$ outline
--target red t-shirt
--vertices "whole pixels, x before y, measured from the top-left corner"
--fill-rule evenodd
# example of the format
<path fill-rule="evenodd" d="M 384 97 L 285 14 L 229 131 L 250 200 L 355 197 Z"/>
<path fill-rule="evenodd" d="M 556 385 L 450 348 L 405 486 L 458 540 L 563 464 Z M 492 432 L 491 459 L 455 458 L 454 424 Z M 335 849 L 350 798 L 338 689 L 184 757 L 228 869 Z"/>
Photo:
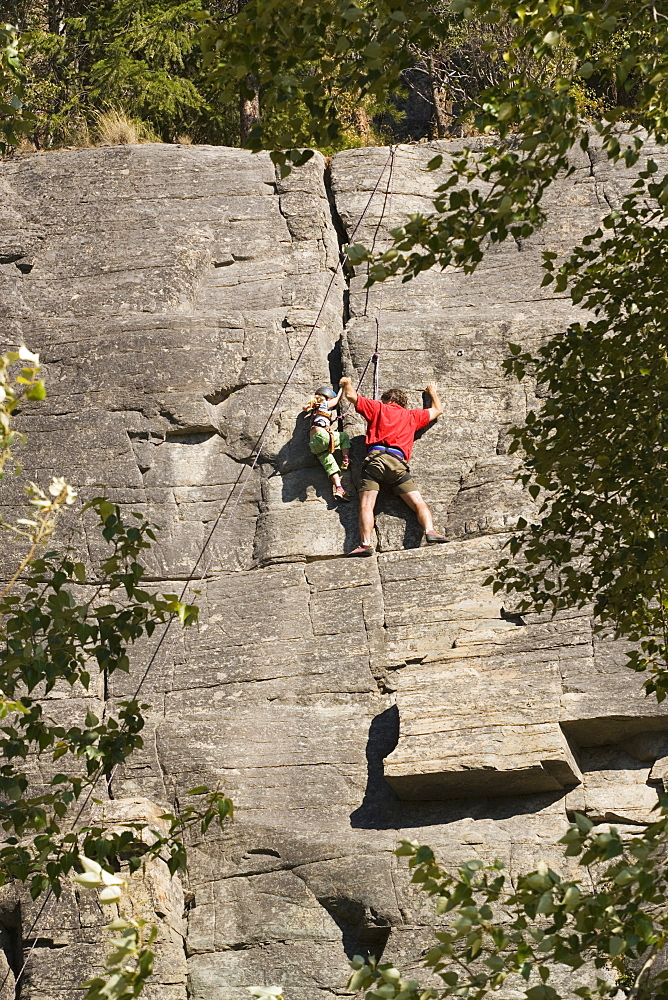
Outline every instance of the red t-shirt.
<path fill-rule="evenodd" d="M 366 448 L 379 444 L 402 449 L 407 461 L 410 457 L 416 432 L 430 423 L 430 411 L 426 409 L 406 409 L 394 403 L 384 403 L 366 398 L 358 394 L 355 410 L 367 420 Z"/>

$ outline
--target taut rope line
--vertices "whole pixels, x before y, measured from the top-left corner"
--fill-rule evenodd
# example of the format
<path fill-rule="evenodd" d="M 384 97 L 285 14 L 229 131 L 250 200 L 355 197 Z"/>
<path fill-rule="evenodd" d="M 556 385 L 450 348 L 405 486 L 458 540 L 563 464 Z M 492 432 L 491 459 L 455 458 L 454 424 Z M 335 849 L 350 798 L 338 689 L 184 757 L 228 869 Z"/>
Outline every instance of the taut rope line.
<path fill-rule="evenodd" d="M 384 280 L 381 285 L 375 319 L 376 333 L 375 349 L 373 354 L 374 368 L 374 399 L 378 400 L 380 396 L 380 348 L 381 330 L 380 323 L 385 285 Z M 395 164 L 396 147 L 392 146 L 391 151 L 391 163 L 382 211 L 376 232 L 376 236 L 387 207 L 387 214 L 391 222 L 392 204 L 392 183 Z"/>

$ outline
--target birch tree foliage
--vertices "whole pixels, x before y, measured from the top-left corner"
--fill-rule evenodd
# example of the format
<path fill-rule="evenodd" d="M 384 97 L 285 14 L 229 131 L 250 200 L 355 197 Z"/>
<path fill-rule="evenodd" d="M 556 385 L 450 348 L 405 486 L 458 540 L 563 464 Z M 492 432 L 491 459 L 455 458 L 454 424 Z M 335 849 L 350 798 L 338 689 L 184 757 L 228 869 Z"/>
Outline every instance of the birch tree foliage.
<path fill-rule="evenodd" d="M 497 994 L 504 986 L 529 1000 L 557 1000 L 574 995 L 586 999 L 627 996 L 639 1000 L 664 1000 L 668 995 L 668 971 L 660 957 L 668 939 L 668 912 L 665 906 L 666 890 L 665 844 L 668 833 L 668 797 L 663 795 L 657 820 L 632 838 L 623 838 L 615 828 L 599 830 L 585 816 L 578 816 L 561 841 L 566 857 L 578 859 L 581 875 L 565 877 L 543 860 L 535 870 L 510 878 L 500 862 L 487 866 L 474 858 L 451 874 L 439 864 L 430 848 L 404 840 L 395 853 L 408 860 L 413 882 L 435 902 L 436 920 L 433 944 L 421 962 L 431 984 L 426 989 L 416 980 L 405 976 L 392 964 L 355 958 L 349 989 L 366 991 L 366 1000 L 443 1000 L 450 997 L 478 1000 Z M 568 991 L 553 986 L 554 974 L 559 965 Z"/>
<path fill-rule="evenodd" d="M 481 241 L 487 234 L 504 239 L 509 226 L 534 226 L 541 216 L 533 211 L 555 173 L 566 165 L 566 152 L 581 136 L 578 95 L 584 85 L 611 87 L 616 96 L 600 126 L 613 157 L 619 154 L 613 135 L 615 122 L 628 116 L 631 93 L 634 121 L 658 135 L 666 125 L 653 103 L 657 88 L 665 86 L 665 2 L 632 5 L 628 0 L 518 3 L 513 0 L 455 0 L 450 4 L 388 0 L 320 0 L 314 4 L 305 0 L 254 0 L 231 19 L 203 15 L 202 37 L 211 77 L 232 97 L 250 73 L 260 84 L 263 106 L 269 112 L 304 99 L 311 114 L 298 122 L 289 122 L 273 143 L 288 151 L 288 162 L 299 157 L 300 146 L 329 146 L 340 130 L 334 95 L 337 85 L 384 101 L 401 82 L 401 73 L 415 61 L 416 54 L 441 49 L 469 21 L 505 25 L 509 46 L 504 58 L 508 72 L 482 95 L 476 92 L 475 123 L 477 130 L 495 136 L 485 157 L 464 157 L 451 183 L 468 178 L 469 173 L 494 184 L 495 190 L 470 205 L 450 205 L 447 187 L 433 217 L 417 216 L 407 233 L 393 268 L 407 276 L 437 262 L 472 266 L 479 260 Z M 453 255 L 452 240 L 466 236 L 464 220 L 482 214 L 469 242 Z M 261 121 L 248 138 L 251 149 L 267 146 Z"/>
<path fill-rule="evenodd" d="M 469 273 L 479 264 L 488 242 L 528 238 L 543 221 L 542 196 L 556 177 L 573 171 L 570 152 L 576 145 L 587 151 L 596 132 L 606 157 L 634 168 L 648 139 L 665 144 L 668 108 L 666 89 L 668 73 L 668 3 L 635 4 L 622 0 L 564 3 L 559 0 L 521 5 L 510 0 L 454 0 L 450 7 L 462 18 L 474 15 L 493 21 L 501 18 L 513 25 L 508 48 L 503 57 L 509 72 L 478 98 L 475 119 L 476 130 L 490 142 L 481 153 L 464 149 L 452 164 L 449 178 L 436 188 L 433 213 L 412 215 L 395 233 L 395 245 L 376 263 L 362 247 L 351 248 L 352 263 L 371 262 L 371 281 L 398 273 L 405 281 L 431 266 L 459 266 Z M 598 120 L 584 121 L 579 116 L 578 89 L 585 82 L 616 97 Z M 663 177 L 653 179 L 654 198 L 668 199 L 668 181 Z M 559 50 L 561 75 L 553 76 L 549 69 Z M 434 169 L 443 163 L 439 155 L 430 164 Z M 529 65 L 524 56 L 528 50 L 535 56 Z M 648 196 L 645 190 L 636 190 L 638 199 Z M 571 58 L 563 58 L 564 46 Z"/>
<path fill-rule="evenodd" d="M 668 301 L 665 282 L 667 212 L 663 201 L 664 185 L 651 158 L 634 191 L 589 239 L 562 264 L 547 253 L 545 282 L 562 291 L 569 285 L 571 298 L 585 309 L 583 320 L 545 343 L 533 357 L 514 344 L 505 368 L 510 376 L 536 379 L 545 398 L 541 410 L 529 413 L 524 427 L 514 429 L 510 449 L 524 455 L 523 483 L 539 504 L 533 524 L 521 519 L 492 585 L 516 594 L 522 607 L 553 611 L 592 603 L 595 629 L 607 628 L 616 638 L 629 641 L 628 666 L 646 674 L 645 691 L 663 701 L 668 691 L 668 505 L 666 436 L 668 416 Z"/>
<path fill-rule="evenodd" d="M 104 794 L 105 784 L 141 745 L 147 705 L 142 702 L 138 676 L 134 694 L 97 715 L 92 708 L 78 718 L 58 723 L 49 712 L 48 694 L 57 686 L 95 692 L 95 680 L 131 670 L 134 648 L 176 619 L 186 628 L 197 619 L 197 607 L 146 585 L 143 557 L 155 539 L 154 526 L 140 514 L 127 514 L 103 497 L 95 497 L 80 507 L 75 489 L 57 475 L 48 486 L 28 482 L 25 516 L 0 520 L 0 535 L 17 543 L 5 551 L 0 596 L 0 799 L 0 886 L 15 881 L 25 883 L 34 899 L 49 891 L 57 897 L 72 876 L 83 886 L 100 885 L 100 903 L 118 904 L 124 881 L 113 872 L 121 863 L 130 874 L 156 856 L 165 860 L 172 875 L 186 867 L 185 841 L 192 830 L 203 834 L 214 821 L 221 825 L 232 815 L 233 804 L 220 789 L 194 788 L 176 813 L 164 813 L 166 832 L 146 829 L 147 824 L 127 822 L 110 830 L 91 821 L 88 807 Z M 21 472 L 16 459 L 31 443 L 14 427 L 18 408 L 39 404 L 47 395 L 38 355 L 23 347 L 0 356 L 0 479 Z M 107 959 L 105 975 L 85 983 L 88 1000 L 125 1000 L 140 993 L 152 969 L 154 928 L 120 913 L 109 929 L 119 934 Z M 88 519 L 87 530 L 97 537 L 102 556 L 86 566 L 61 539 L 58 532 L 67 518 Z M 36 782 L 34 761 L 41 761 L 44 777 Z"/>
<path fill-rule="evenodd" d="M 313 3 L 308 0 L 253 0 L 232 18 L 202 17 L 201 39 L 211 79 L 218 83 L 224 100 L 231 100 L 240 92 L 244 95 L 249 76 L 256 79 L 260 87 L 261 118 L 248 137 L 245 145 L 256 151 L 267 147 L 267 123 L 279 122 L 281 126 L 271 125 L 272 158 L 282 166 L 299 165 L 313 154 L 307 147 L 330 147 L 344 131 L 339 108 L 341 93 L 352 94 L 360 100 L 371 97 L 382 104 L 400 84 L 402 71 L 414 63 L 414 46 L 429 48 L 436 19 L 425 0 L 379 0 L 375 3 L 328 0 Z M 284 113 L 298 104 L 306 113 L 296 116 Z"/>

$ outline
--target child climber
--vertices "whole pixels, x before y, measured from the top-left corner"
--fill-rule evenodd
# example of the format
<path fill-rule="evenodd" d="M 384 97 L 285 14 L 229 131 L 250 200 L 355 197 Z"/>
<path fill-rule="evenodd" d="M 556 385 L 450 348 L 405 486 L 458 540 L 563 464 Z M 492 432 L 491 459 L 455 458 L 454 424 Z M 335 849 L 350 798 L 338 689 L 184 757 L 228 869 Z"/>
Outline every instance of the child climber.
<path fill-rule="evenodd" d="M 338 418 L 337 408 L 342 393 L 341 389 L 336 395 L 330 386 L 322 386 L 315 390 L 314 394 L 303 407 L 310 420 L 309 445 L 311 452 L 318 457 L 332 484 L 334 499 L 341 501 L 350 500 L 342 485 L 340 471 L 349 468 L 349 459 L 350 440 L 347 432 L 335 430 L 334 426 Z M 334 455 L 337 450 L 341 450 L 342 458 L 340 467 Z"/>

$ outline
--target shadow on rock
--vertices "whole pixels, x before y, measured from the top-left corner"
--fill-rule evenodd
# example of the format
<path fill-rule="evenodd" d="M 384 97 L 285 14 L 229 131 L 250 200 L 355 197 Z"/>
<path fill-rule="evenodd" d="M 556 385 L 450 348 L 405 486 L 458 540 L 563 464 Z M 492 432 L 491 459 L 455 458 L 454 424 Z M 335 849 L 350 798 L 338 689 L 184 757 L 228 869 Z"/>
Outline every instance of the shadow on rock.
<path fill-rule="evenodd" d="M 322 505 L 322 515 L 336 511 L 345 533 L 341 554 L 357 545 L 357 493 L 354 473 L 343 473 L 343 482 L 351 501 L 342 503 L 334 500 L 329 479 L 317 458 L 309 450 L 309 422 L 306 414 L 301 413 L 296 417 L 292 437 L 278 452 L 277 470 L 281 477 L 281 503 L 288 505 L 296 502 L 304 504 L 316 502 Z M 353 465 L 357 464 L 354 457 L 357 452 L 363 453 L 363 437 L 353 439 L 351 456 Z"/>
<path fill-rule="evenodd" d="M 399 738 L 399 714 L 397 706 L 392 706 L 373 719 L 370 725 L 366 749 L 367 767 L 367 785 L 362 803 L 350 816 L 351 828 L 372 830 L 415 828 L 444 825 L 467 819 L 488 819 L 499 821 L 525 815 L 534 815 L 564 797 L 564 791 L 535 795 L 462 799 L 408 801 L 400 799 L 384 777 L 384 759 L 396 748 Z"/>
<path fill-rule="evenodd" d="M 306 413 L 300 412 L 295 419 L 293 431 L 290 438 L 279 450 L 276 463 L 279 472 L 283 475 L 289 472 L 313 466 L 319 465 L 318 460 L 311 453 L 309 449 L 309 421 Z M 289 497 L 285 500 L 296 499 L 296 497 Z"/>
<path fill-rule="evenodd" d="M 352 827 L 362 829 L 377 829 L 392 828 L 397 822 L 387 822 L 392 816 L 396 821 L 397 811 L 402 805 L 401 801 L 387 782 L 384 776 L 384 759 L 396 748 L 399 737 L 399 715 L 397 706 L 392 706 L 373 719 L 370 725 L 366 749 L 367 771 L 367 783 L 363 801 L 359 808 L 352 813 L 350 818 Z"/>
<path fill-rule="evenodd" d="M 400 498 L 392 494 L 387 487 L 382 487 L 375 507 L 376 525 L 380 551 L 393 551 L 401 548 L 405 549 L 418 548 L 422 545 L 423 534 L 422 529 L 417 521 L 415 514 Z"/>
<path fill-rule="evenodd" d="M 319 897 L 318 901 L 328 912 L 341 931 L 343 949 L 348 959 L 352 960 L 355 956 L 360 955 L 367 961 L 371 957 L 378 961 L 382 956 L 392 929 L 389 920 L 384 915 L 377 913 L 375 909 L 359 901 L 341 894 L 336 896 Z"/>

